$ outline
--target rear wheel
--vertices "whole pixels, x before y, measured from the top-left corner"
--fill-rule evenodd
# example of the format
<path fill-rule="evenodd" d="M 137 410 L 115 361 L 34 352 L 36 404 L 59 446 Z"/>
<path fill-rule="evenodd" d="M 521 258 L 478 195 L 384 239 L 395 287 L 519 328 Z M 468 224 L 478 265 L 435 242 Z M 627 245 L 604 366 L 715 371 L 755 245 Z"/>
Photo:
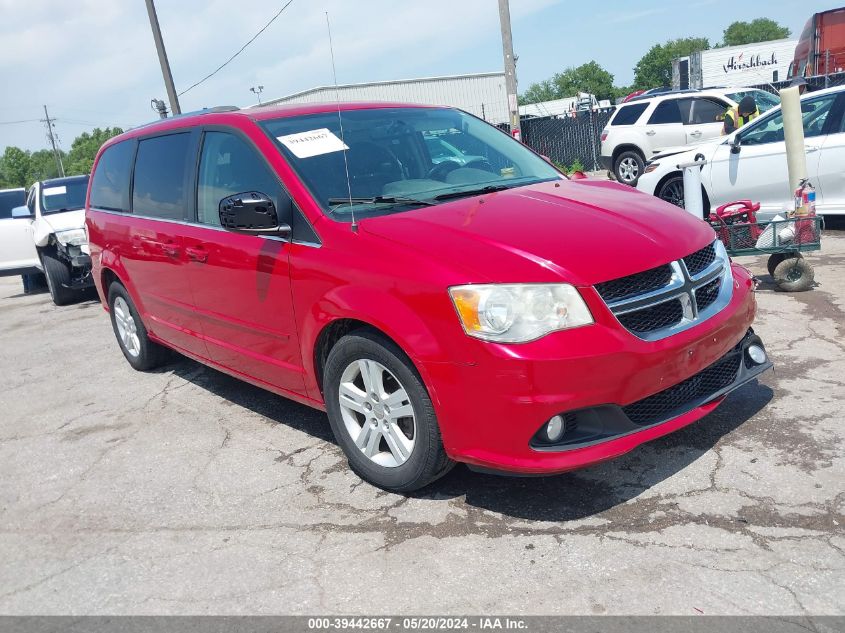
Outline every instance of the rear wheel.
<path fill-rule="evenodd" d="M 775 270 L 778 265 L 788 257 L 785 253 L 776 253 L 770 255 L 767 262 L 767 269 L 771 277 L 775 277 Z"/>
<path fill-rule="evenodd" d="M 52 299 L 55 305 L 60 306 L 66 305 L 79 298 L 78 292 L 67 287 L 71 282 L 71 271 L 62 261 L 48 253 L 43 253 L 41 259 L 48 288 Z"/>
<path fill-rule="evenodd" d="M 641 155 L 636 151 L 630 149 L 619 154 L 614 165 L 614 173 L 618 181 L 631 186 L 635 186 L 644 169 L 644 161 Z"/>
<path fill-rule="evenodd" d="M 799 292 L 808 290 L 812 288 L 814 283 L 814 272 L 811 265 L 802 257 L 791 257 L 782 261 L 775 267 L 773 277 L 780 290 L 791 292 Z"/>
<path fill-rule="evenodd" d="M 328 416 L 336 439 L 348 459 L 351 469 L 363 479 L 381 488 L 399 492 L 407 492 L 422 488 L 447 472 L 454 465 L 445 453 L 432 403 L 425 387 L 409 359 L 395 344 L 380 335 L 367 331 L 359 331 L 341 338 L 329 353 L 324 373 L 324 394 Z"/>
<path fill-rule="evenodd" d="M 140 371 L 145 371 L 153 369 L 161 365 L 167 360 L 168 350 L 149 339 L 146 329 L 132 301 L 123 285 L 118 282 L 112 282 L 108 292 L 108 301 L 113 329 L 122 352 L 126 359 L 133 368 Z"/>

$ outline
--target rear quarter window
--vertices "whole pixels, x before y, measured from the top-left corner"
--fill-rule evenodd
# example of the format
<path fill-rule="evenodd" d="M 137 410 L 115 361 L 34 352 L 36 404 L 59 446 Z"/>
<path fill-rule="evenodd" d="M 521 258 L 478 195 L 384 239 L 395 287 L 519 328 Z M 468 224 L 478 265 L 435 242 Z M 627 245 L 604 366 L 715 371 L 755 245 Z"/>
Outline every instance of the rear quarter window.
<path fill-rule="evenodd" d="M 135 146 L 134 141 L 124 141 L 108 147 L 102 154 L 92 177 L 90 200 L 91 207 L 115 211 L 130 212 L 129 196 L 131 165 Z"/>
<path fill-rule="evenodd" d="M 636 104 L 626 105 L 621 107 L 613 118 L 610 123 L 611 126 L 624 125 L 634 125 L 649 105 L 646 103 L 638 103 Z"/>

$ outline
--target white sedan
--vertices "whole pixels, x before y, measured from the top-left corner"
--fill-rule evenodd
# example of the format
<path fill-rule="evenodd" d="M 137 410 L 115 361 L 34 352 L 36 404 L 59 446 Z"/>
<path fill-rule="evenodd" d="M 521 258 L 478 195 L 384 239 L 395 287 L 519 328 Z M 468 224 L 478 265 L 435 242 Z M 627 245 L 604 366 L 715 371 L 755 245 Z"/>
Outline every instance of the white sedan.
<path fill-rule="evenodd" d="M 778 106 L 728 136 L 690 148 L 679 148 L 658 153 L 647 165 L 637 184 L 637 189 L 683 207 L 684 203 L 683 176 L 677 165 L 692 162 L 700 153 L 707 162 L 701 173 L 705 215 L 725 203 L 746 199 L 761 203 L 759 219 L 764 221 L 794 206 L 788 179 L 782 113 Z M 845 214 L 845 85 L 804 94 L 801 100 L 809 181 L 816 188 L 817 212 L 824 215 Z"/>

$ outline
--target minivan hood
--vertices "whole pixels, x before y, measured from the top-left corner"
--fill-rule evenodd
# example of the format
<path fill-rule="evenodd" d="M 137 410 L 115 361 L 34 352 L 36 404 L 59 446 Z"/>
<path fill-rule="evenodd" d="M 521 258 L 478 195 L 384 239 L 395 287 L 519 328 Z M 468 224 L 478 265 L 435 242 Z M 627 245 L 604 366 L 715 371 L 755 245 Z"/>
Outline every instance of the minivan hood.
<path fill-rule="evenodd" d="M 538 282 L 561 280 L 578 285 L 589 285 L 646 270 L 683 257 L 714 241 L 714 232 L 708 225 L 675 206 L 621 184 L 594 180 L 561 180 L 516 188 L 448 203 L 365 220 L 359 223 L 363 231 L 391 240 L 452 265 L 456 271 L 472 271 L 474 277 L 466 282 Z"/>
<path fill-rule="evenodd" d="M 51 232 L 55 232 L 85 227 L 85 209 L 77 209 L 79 210 L 65 211 L 65 212 L 42 215 L 39 220 L 49 227 Z"/>

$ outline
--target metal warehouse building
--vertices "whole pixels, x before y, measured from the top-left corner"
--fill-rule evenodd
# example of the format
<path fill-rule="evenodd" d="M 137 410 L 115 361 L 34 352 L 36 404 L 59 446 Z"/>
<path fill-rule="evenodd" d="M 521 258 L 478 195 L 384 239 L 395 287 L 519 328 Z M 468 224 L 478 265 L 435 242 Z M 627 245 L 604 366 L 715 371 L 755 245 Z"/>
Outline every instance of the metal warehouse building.
<path fill-rule="evenodd" d="M 459 108 L 495 124 L 509 121 L 504 72 L 485 73 L 341 85 L 336 88 L 340 101 L 395 101 L 435 105 L 446 105 Z M 264 102 L 264 104 L 327 102 L 336 101 L 335 86 L 320 86 L 284 97 Z"/>

